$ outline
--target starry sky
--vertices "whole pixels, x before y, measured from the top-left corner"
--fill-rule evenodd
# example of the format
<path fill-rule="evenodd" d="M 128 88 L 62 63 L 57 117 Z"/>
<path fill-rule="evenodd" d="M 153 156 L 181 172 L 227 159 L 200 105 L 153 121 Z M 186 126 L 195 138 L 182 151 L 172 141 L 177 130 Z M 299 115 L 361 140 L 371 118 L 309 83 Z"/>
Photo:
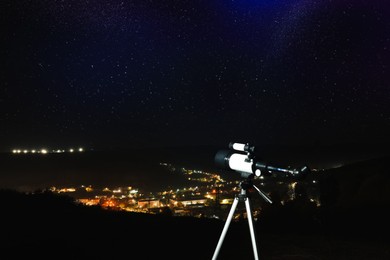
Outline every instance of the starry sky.
<path fill-rule="evenodd" d="M 109 0 L 3 0 L 1 6 L 0 139 L 1 151 L 18 147 L 63 147 L 74 145 L 104 149 L 177 145 L 226 145 L 230 142 L 240 142 L 303 145 L 321 145 L 343 143 L 390 143 L 390 6 L 386 1 L 340 0 L 280 0 L 168 1 L 139 0 L 131 1 Z"/>

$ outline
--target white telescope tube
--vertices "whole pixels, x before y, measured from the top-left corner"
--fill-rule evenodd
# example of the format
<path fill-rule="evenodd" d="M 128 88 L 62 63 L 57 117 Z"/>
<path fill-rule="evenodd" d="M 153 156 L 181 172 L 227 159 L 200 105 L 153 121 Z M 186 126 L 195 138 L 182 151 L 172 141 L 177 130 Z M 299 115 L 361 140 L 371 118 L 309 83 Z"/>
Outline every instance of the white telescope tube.
<path fill-rule="evenodd" d="M 253 173 L 252 167 L 253 163 L 252 161 L 247 161 L 247 155 L 244 154 L 234 153 L 232 154 L 231 154 L 228 160 L 228 164 L 231 169 L 235 170 L 240 172 Z"/>

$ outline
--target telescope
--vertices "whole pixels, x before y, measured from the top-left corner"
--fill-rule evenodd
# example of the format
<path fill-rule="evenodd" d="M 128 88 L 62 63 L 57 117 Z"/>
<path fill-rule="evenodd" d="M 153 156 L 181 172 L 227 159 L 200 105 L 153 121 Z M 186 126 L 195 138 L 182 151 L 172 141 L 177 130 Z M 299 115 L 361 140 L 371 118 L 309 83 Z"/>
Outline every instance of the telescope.
<path fill-rule="evenodd" d="M 255 154 L 255 147 L 251 145 L 242 143 L 234 143 L 230 142 L 229 145 L 230 150 L 226 149 L 220 150 L 216 153 L 215 158 L 215 163 L 219 168 L 235 170 L 241 173 L 242 177 L 258 176 L 268 176 L 272 173 L 280 174 L 279 173 L 284 174 L 284 177 L 292 177 L 298 179 L 303 179 L 308 173 L 311 170 L 306 166 L 296 169 L 287 169 L 279 167 L 272 166 L 265 163 L 257 160 Z"/>
<path fill-rule="evenodd" d="M 245 180 L 240 182 L 240 194 L 236 196 L 234 200 L 220 237 L 216 248 L 213 255 L 212 260 L 216 260 L 230 224 L 232 220 L 236 208 L 239 202 L 244 202 L 245 204 L 252 244 L 255 260 L 259 260 L 258 255 L 256 236 L 250 202 L 250 198 L 247 194 L 247 190 L 252 187 L 256 189 L 259 193 L 267 202 L 272 203 L 271 198 L 252 183 L 255 176 L 268 175 L 272 172 L 281 173 L 291 177 L 302 178 L 309 172 L 309 168 L 305 166 L 299 169 L 294 169 L 294 170 L 271 166 L 257 160 L 255 154 L 255 147 L 246 143 L 229 143 L 230 150 L 224 149 L 217 152 L 214 159 L 217 166 L 227 169 L 238 171 Z"/>

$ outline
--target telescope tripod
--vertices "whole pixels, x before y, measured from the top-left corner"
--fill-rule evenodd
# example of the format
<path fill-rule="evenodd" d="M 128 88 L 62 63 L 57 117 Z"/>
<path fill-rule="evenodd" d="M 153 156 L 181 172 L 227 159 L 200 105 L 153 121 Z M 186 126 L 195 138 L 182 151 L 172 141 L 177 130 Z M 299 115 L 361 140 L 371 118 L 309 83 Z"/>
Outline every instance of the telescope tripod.
<path fill-rule="evenodd" d="M 212 259 L 212 260 L 216 260 L 223 242 L 230 224 L 232 220 L 234 213 L 239 202 L 245 202 L 247 217 L 248 222 L 249 226 L 253 250 L 255 260 L 258 260 L 258 253 L 256 237 L 255 229 L 254 228 L 253 217 L 251 209 L 250 200 L 247 194 L 247 190 L 253 186 L 259 193 L 267 202 L 272 203 L 269 197 L 265 194 L 252 183 L 252 179 L 248 178 L 248 179 L 240 183 L 240 194 L 236 195 L 232 205 L 226 221 L 221 235 L 214 253 Z"/>

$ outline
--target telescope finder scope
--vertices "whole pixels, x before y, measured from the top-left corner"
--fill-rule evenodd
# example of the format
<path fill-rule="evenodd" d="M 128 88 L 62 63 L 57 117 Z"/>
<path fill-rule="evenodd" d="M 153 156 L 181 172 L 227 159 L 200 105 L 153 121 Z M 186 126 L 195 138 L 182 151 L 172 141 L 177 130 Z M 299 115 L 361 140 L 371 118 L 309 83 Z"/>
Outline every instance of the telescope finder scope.
<path fill-rule="evenodd" d="M 239 151 L 251 153 L 254 153 L 255 151 L 255 147 L 248 144 L 241 143 L 237 143 L 231 142 L 229 144 L 229 148 L 234 150 Z"/>

